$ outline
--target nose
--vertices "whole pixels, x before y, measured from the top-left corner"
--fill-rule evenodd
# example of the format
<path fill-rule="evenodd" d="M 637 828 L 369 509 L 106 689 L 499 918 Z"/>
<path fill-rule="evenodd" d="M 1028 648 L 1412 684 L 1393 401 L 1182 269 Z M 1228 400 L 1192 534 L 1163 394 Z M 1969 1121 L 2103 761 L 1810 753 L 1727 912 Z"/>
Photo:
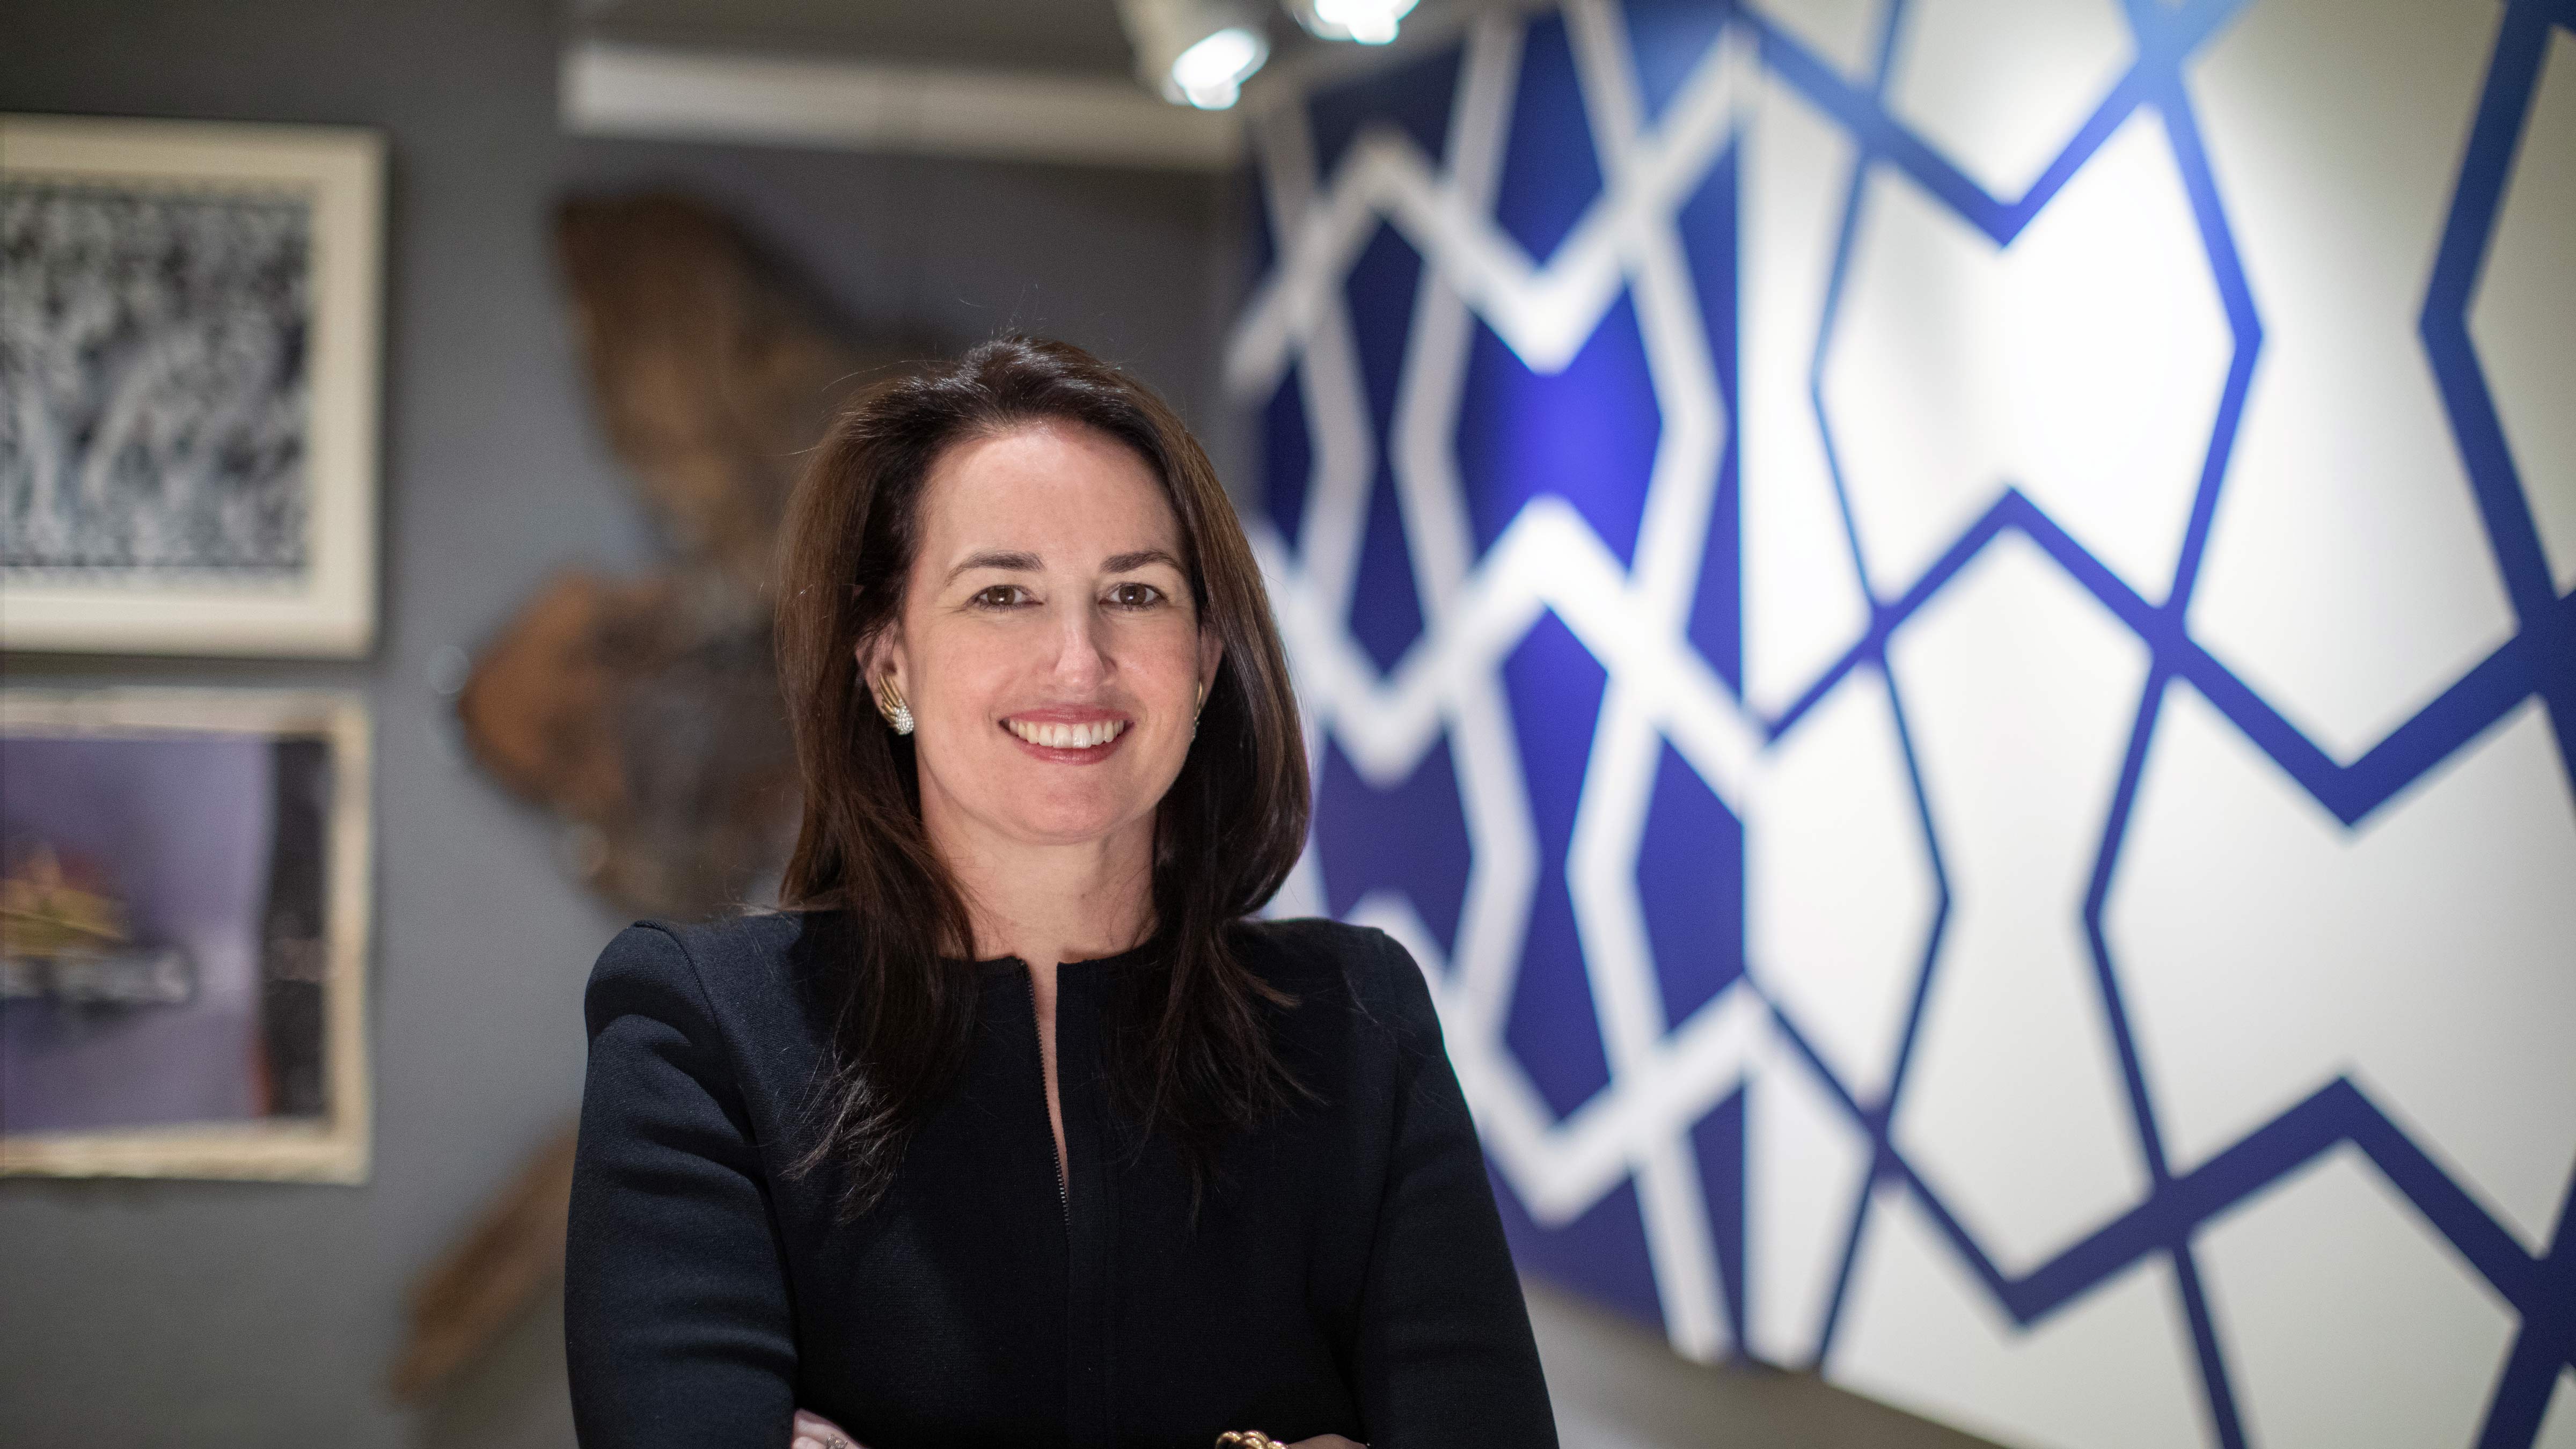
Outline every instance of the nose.
<path fill-rule="evenodd" d="M 1097 610 L 1086 606 L 1087 601 L 1064 608 L 1058 622 L 1056 656 L 1052 670 L 1060 685 L 1070 690 L 1086 690 L 1100 683 L 1114 667 L 1103 646 L 1106 642 Z"/>

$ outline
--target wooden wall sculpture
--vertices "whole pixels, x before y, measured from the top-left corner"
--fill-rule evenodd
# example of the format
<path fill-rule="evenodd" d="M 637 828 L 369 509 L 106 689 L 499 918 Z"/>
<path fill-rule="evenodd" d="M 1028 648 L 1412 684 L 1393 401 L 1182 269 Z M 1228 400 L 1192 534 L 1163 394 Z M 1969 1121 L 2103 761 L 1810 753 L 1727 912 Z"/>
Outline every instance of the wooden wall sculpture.
<path fill-rule="evenodd" d="M 707 206 L 671 196 L 570 200 L 557 212 L 557 249 L 599 418 L 668 546 L 672 562 L 645 578 L 615 579 L 571 571 L 550 580 L 482 650 L 457 705 L 474 757 L 503 785 L 565 818 L 585 883 L 625 908 L 657 916 L 701 917 L 756 893 L 784 859 L 795 821 L 795 771 L 770 655 L 770 596 L 779 519 L 798 470 L 834 407 L 854 391 L 895 374 L 905 347 L 853 345 L 823 321 L 828 309 Z"/>
<path fill-rule="evenodd" d="M 481 650 L 456 705 L 474 758 L 501 784 L 566 820 L 586 884 L 630 911 L 685 920 L 747 902 L 784 861 L 796 819 L 796 774 L 770 647 L 773 558 L 783 508 L 802 462 L 834 408 L 857 390 L 899 374 L 912 346 L 855 346 L 823 321 L 829 312 L 714 211 L 684 198 L 650 196 L 565 202 L 557 214 L 557 247 L 598 415 L 669 548 L 669 563 L 639 578 L 566 571 L 547 581 Z M 407 1344 L 390 1375 L 395 1397 L 415 1401 L 451 1381 L 543 1293 L 559 1291 L 574 1138 L 570 1128 L 536 1152 L 466 1234 L 414 1282 Z"/>

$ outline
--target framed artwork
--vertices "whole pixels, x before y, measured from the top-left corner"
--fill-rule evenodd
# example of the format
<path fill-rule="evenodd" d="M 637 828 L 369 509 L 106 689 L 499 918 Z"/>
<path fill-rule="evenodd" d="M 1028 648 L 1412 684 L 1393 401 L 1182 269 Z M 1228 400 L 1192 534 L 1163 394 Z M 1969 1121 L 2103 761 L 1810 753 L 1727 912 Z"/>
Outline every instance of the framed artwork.
<path fill-rule="evenodd" d="M 381 138 L 363 130 L 0 115 L 0 397 L 0 648 L 81 652 L 357 656 L 372 648 L 376 622 L 377 438 L 383 166 Z"/>
<path fill-rule="evenodd" d="M 370 845 L 367 716 L 356 697 L 333 693 L 107 690 L 70 693 L 0 690 L 0 1174 L 364 1181 L 369 1161 L 369 1079 L 364 1024 Z"/>

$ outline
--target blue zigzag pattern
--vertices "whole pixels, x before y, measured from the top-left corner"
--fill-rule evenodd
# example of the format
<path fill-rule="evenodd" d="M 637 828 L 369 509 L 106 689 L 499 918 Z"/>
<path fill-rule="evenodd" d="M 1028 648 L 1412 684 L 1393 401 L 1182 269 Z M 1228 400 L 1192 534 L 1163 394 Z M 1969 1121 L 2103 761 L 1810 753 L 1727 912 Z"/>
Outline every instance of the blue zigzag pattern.
<path fill-rule="evenodd" d="M 1929 857 L 1936 902 L 1893 1072 L 1882 1096 L 1859 1098 L 1784 1011 L 1771 1007 L 1776 1024 L 1869 1138 L 1875 1156 L 1868 1180 L 1902 1185 L 2016 1322 L 2031 1325 L 2144 1260 L 2165 1259 L 2177 1280 L 2218 1442 L 2243 1449 L 2246 1434 L 2193 1249 L 2195 1230 L 2344 1143 L 2357 1148 L 2521 1317 L 2476 1441 L 2480 1449 L 2526 1449 L 2535 1439 L 2560 1368 L 2576 1363 L 2576 1186 L 2570 1183 L 2544 1254 L 2534 1257 L 2352 1080 L 2338 1079 L 2191 1171 L 2170 1168 L 2102 921 L 2169 682 L 2186 681 L 2304 790 L 2347 826 L 2360 822 L 2536 695 L 2571 779 L 2576 779 L 2576 595 L 2557 595 L 2530 508 L 2468 329 L 2468 312 L 2554 27 L 2576 28 L 2576 0 L 2508 0 L 2421 314 L 2420 331 L 2517 625 L 2513 636 L 2351 764 L 2339 763 L 2189 635 L 2187 616 L 2264 333 L 2183 81 L 2183 64 L 2237 14 L 2246 0 L 2123 0 L 2136 58 L 2023 196 L 1999 199 L 1892 114 L 1885 96 L 1909 0 L 1891 0 L 1866 84 L 1858 84 L 1762 15 L 1721 4 L 1715 13 L 1752 35 L 1761 64 L 1839 124 L 1857 148 L 1806 392 L 1822 430 L 1851 559 L 1871 603 L 1867 632 L 1764 729 L 1784 736 L 1856 669 L 1870 668 L 1886 690 Z M 2139 107 L 2161 116 L 2234 343 L 2171 588 L 2161 604 L 2144 599 L 2016 488 L 2007 491 L 1918 578 L 1890 592 L 1867 568 L 1824 397 L 1823 370 L 1853 258 L 1866 177 L 1878 165 L 1896 168 L 2000 247 L 2013 241 Z M 1951 913 L 1951 888 L 1899 687 L 1886 665 L 1890 636 L 2005 533 L 2020 533 L 2147 645 L 2151 659 L 2081 913 L 2151 1189 L 2141 1203 L 2024 1276 L 2007 1276 L 1890 1136 Z M 1820 1354 L 1833 1344 L 1869 1214 L 1866 1183 L 1853 1206 Z M 1272 442 L 1302 455 L 1303 416 L 1272 411 Z M 1740 1336 L 1744 1315 L 1741 1271 L 1729 1273 L 1728 1309 Z M 1740 1227 L 1741 1181 L 1729 1185 Z"/>

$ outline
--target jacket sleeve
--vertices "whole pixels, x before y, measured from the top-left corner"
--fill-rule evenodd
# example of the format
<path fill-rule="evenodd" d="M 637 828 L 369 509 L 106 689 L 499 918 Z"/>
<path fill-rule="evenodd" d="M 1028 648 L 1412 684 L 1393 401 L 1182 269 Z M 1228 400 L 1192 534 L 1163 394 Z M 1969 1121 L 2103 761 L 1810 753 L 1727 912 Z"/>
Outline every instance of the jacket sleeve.
<path fill-rule="evenodd" d="M 1535 1342 L 1471 1117 L 1443 1046 L 1440 1026 L 1419 968 L 1393 939 L 1371 933 L 1386 958 L 1371 970 L 1373 1009 L 1393 1031 L 1395 1046 L 1392 1145 L 1363 1294 L 1356 1368 L 1367 1439 L 1374 1449 L 1555 1449 L 1557 1438 Z"/>
<path fill-rule="evenodd" d="M 601 955 L 584 1003 L 590 1046 L 569 1219 L 565 1290 L 567 1353 L 576 1429 L 586 1449 L 626 1449 L 630 1446 L 784 1446 L 793 1412 L 797 1364 L 790 1295 L 753 1132 L 695 968 L 678 939 L 659 927 L 637 925 L 624 930 Z"/>

